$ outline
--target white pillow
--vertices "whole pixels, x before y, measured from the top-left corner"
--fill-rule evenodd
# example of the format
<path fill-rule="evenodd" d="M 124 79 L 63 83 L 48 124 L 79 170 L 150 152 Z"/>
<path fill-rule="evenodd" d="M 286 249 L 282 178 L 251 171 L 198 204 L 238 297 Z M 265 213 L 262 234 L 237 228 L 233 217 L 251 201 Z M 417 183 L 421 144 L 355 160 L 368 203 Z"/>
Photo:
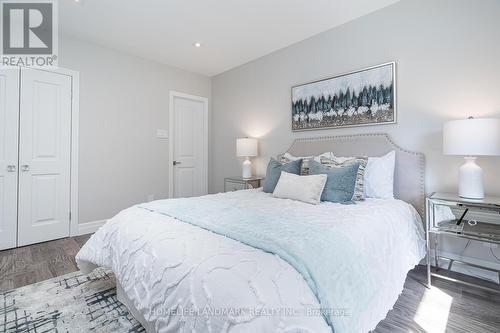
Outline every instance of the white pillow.
<path fill-rule="evenodd" d="M 295 156 L 287 152 L 286 152 L 282 155 L 282 159 L 283 158 L 287 159 L 291 161 L 295 161 L 299 159 L 310 159 L 314 157 L 315 156 Z"/>
<path fill-rule="evenodd" d="M 300 175 L 308 175 L 309 165 L 309 160 L 316 158 L 315 156 L 295 156 L 287 152 L 283 154 L 278 156 L 278 161 L 279 161 L 284 164 L 287 163 L 301 159 L 302 159 L 301 169 L 300 171 Z"/>
<path fill-rule="evenodd" d="M 296 200 L 312 204 L 319 204 L 323 190 L 327 180 L 327 175 L 325 174 L 302 176 L 289 173 L 282 171 L 278 182 L 274 190 L 273 195 L 275 197 Z"/>
<path fill-rule="evenodd" d="M 371 198 L 390 199 L 394 198 L 393 190 L 394 186 L 395 156 L 395 151 L 392 151 L 385 155 L 380 157 L 369 157 L 368 160 L 364 175 L 364 187 L 365 197 Z M 341 163 L 347 159 L 352 159 L 352 157 L 337 157 L 332 153 L 325 153 L 323 156 L 334 160 Z M 326 155 L 330 154 L 330 156 Z"/>
<path fill-rule="evenodd" d="M 348 158 L 337 157 L 331 152 L 326 152 L 324 153 L 314 157 L 314 160 L 319 163 L 321 163 L 321 159 L 322 157 L 330 159 L 335 160 L 338 162 L 344 162 L 342 161 L 338 161 L 341 159 L 346 159 Z"/>
<path fill-rule="evenodd" d="M 394 150 L 389 153 L 380 157 L 369 157 L 365 173 L 365 193 L 366 197 L 386 199 L 390 199 L 394 198 L 393 189 L 394 191 L 395 154 L 396 155 Z"/>

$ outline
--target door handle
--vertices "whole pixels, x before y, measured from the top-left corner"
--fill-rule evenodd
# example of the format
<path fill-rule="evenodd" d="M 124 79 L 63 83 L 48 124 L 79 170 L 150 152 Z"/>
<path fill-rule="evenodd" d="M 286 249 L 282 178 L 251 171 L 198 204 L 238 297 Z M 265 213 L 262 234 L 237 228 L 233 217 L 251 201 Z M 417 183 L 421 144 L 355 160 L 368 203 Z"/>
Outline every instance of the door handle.
<path fill-rule="evenodd" d="M 177 161 L 173 161 L 173 165 L 175 166 L 181 164 L 181 162 Z"/>
<path fill-rule="evenodd" d="M 16 170 L 16 165 L 8 165 L 7 168 L 7 172 L 15 172 Z"/>
<path fill-rule="evenodd" d="M 22 165 L 21 167 L 21 171 L 24 172 L 26 172 L 30 171 L 30 166 L 28 165 Z"/>

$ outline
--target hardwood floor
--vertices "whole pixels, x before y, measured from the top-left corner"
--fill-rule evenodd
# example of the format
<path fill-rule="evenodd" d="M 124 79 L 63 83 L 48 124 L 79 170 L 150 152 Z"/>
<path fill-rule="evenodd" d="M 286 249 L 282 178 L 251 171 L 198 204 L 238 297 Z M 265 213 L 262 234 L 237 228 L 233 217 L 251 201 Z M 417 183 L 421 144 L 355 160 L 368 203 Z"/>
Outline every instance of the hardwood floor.
<path fill-rule="evenodd" d="M 409 273 L 405 283 L 405 288 L 394 307 L 384 320 L 380 322 L 374 332 L 378 333 L 411 332 L 500 332 L 500 294 L 487 292 L 477 288 L 464 286 L 441 279 L 434 279 L 432 288 L 428 289 L 424 286 L 425 276 L 425 267 L 418 267 Z M 0 292 L 41 281 L 78 270 L 74 258 L 78 251 L 88 239 L 89 235 L 58 240 L 0 252 Z M 485 284 L 477 279 L 466 277 L 470 281 Z"/>
<path fill-rule="evenodd" d="M 465 333 L 500 332 L 500 294 L 484 291 L 478 288 L 470 287 L 437 278 L 432 279 L 433 286 L 429 290 L 425 285 L 426 275 L 424 266 L 420 266 L 409 272 L 406 280 L 404 290 L 393 308 L 375 330 L 376 333 L 402 332 L 461 332 Z M 452 276 L 482 285 L 492 287 L 489 283 L 457 273 Z"/>
<path fill-rule="evenodd" d="M 85 235 L 77 237 L 61 239 L 8 250 L 0 251 L 0 292 L 9 290 L 69 273 L 78 270 L 74 258 L 79 250 L 91 235 Z"/>

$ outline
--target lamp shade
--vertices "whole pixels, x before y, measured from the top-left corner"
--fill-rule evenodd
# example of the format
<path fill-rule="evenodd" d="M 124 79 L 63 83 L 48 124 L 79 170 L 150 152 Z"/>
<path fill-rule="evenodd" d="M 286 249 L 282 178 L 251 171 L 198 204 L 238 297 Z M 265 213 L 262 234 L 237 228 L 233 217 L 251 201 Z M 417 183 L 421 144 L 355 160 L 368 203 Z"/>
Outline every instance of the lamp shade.
<path fill-rule="evenodd" d="M 471 119 L 449 121 L 444 124 L 443 129 L 443 153 L 449 155 L 478 156 L 493 156 L 500 155 L 500 119 L 477 119 L 469 118 Z"/>
<path fill-rule="evenodd" d="M 252 157 L 257 156 L 257 139 L 253 138 L 238 138 L 236 144 L 236 146 L 237 156 L 242 157 Z"/>

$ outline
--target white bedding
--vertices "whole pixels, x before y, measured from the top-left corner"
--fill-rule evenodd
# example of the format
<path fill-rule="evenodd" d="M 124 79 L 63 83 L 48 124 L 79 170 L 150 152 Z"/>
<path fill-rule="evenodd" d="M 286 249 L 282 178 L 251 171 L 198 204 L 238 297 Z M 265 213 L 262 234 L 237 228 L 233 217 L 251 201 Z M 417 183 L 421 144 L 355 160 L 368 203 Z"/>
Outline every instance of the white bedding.
<path fill-rule="evenodd" d="M 285 261 L 274 255 L 167 216 L 136 207 L 132 207 L 119 213 L 89 239 L 77 256 L 79 268 L 87 272 L 98 266 L 103 266 L 113 270 L 128 299 L 149 331 L 166 332 L 332 332 L 324 318 L 315 310 L 320 308 L 316 297 L 299 273 Z M 338 264 L 339 275 L 332 277 L 332 288 L 338 296 L 339 316 L 335 323 L 335 332 L 367 332 L 373 329 L 392 307 L 401 291 L 408 271 L 418 263 L 425 254 L 425 244 L 421 221 L 413 207 L 399 200 L 369 199 L 356 205 L 325 203 L 315 206 L 291 200 L 274 198 L 258 189 L 213 195 L 215 199 L 236 204 L 244 201 L 248 209 L 271 213 L 279 211 L 283 216 L 329 227 L 359 245 L 365 255 L 364 260 L 371 263 L 369 271 L 359 273 L 360 279 L 355 281 L 343 279 L 342 270 L 357 270 L 356 257 L 335 258 L 335 244 L 331 244 L 331 254 Z M 357 283 L 368 283 L 379 291 L 376 297 L 366 301 L 369 306 L 360 313 L 350 313 L 362 296 L 356 294 Z"/>

